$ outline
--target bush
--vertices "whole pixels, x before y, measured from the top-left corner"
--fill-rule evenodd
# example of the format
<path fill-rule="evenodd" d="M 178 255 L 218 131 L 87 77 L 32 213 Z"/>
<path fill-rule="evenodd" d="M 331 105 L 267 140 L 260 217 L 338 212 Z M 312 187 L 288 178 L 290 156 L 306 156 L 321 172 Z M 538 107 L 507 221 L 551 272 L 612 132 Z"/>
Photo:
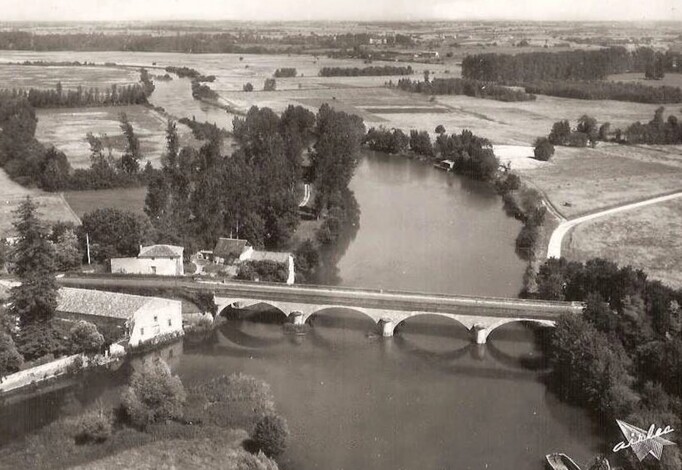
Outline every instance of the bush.
<path fill-rule="evenodd" d="M 282 454 L 286 448 L 286 442 L 289 436 L 289 430 L 285 419 L 278 415 L 267 415 L 257 422 L 252 438 L 255 446 L 269 457 L 276 457 Z"/>
<path fill-rule="evenodd" d="M 82 415 L 78 422 L 78 433 L 75 438 L 77 444 L 94 443 L 101 443 L 107 440 L 112 434 L 112 428 L 111 417 L 101 410 L 94 410 Z"/>
<path fill-rule="evenodd" d="M 186 399 L 186 394 L 182 383 L 177 376 L 172 376 L 169 368 L 166 363 L 158 358 L 152 362 L 146 363 L 139 371 L 135 371 L 131 377 L 130 384 L 124 391 L 122 397 L 122 406 L 129 421 L 134 425 L 143 428 L 153 423 L 182 417 L 184 403 Z"/>
<path fill-rule="evenodd" d="M 92 323 L 84 321 L 78 321 L 71 329 L 69 333 L 69 338 L 71 345 L 71 353 L 77 353 L 96 354 L 100 351 L 104 343 L 104 337 L 99 332 L 96 326 Z"/>
<path fill-rule="evenodd" d="M 44 323 L 36 323 L 27 325 L 21 330 L 16 338 L 16 345 L 19 352 L 27 361 L 32 361 L 47 355 L 53 355 L 53 357 L 59 357 L 67 353 L 70 349 L 70 345 L 68 339 L 68 332 L 64 331 L 62 327 L 52 321 Z"/>
<path fill-rule="evenodd" d="M 252 92 L 254 89 L 253 85 L 249 82 L 243 86 L 243 91 L 248 92 Z"/>
<path fill-rule="evenodd" d="M 269 78 L 265 80 L 263 90 L 266 91 L 275 91 L 276 89 L 276 80 L 273 78 Z"/>
<path fill-rule="evenodd" d="M 17 350 L 15 343 L 9 335 L 3 332 L 0 332 L 0 378 L 19 370 L 23 363 L 23 358 Z"/>
<path fill-rule="evenodd" d="M 534 154 L 535 158 L 542 161 L 548 161 L 554 154 L 555 150 L 554 145 L 550 142 L 548 138 L 539 138 L 535 141 Z"/>

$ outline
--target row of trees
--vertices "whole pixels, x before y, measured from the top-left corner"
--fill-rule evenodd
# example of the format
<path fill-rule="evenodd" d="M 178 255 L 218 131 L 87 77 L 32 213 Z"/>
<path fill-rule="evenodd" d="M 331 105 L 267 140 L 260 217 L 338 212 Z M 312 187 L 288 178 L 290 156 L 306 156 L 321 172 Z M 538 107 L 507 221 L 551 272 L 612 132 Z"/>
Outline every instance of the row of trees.
<path fill-rule="evenodd" d="M 507 102 L 526 101 L 536 100 L 536 96 L 521 90 L 472 79 L 452 78 L 444 79 L 438 78 L 430 80 L 420 81 L 404 78 L 399 80 L 396 86 L 401 90 L 432 95 L 462 95 L 480 98 L 484 98 Z M 389 82 L 389 87 L 394 85 Z"/>
<path fill-rule="evenodd" d="M 386 65 L 384 66 L 370 66 L 361 68 L 355 67 L 324 67 L 320 69 L 319 76 L 325 77 L 344 76 L 378 76 L 401 75 L 410 75 L 414 72 L 411 66 L 402 66 Z"/>
<path fill-rule="evenodd" d="M 538 82 L 518 82 L 519 86 L 526 83 L 525 88 L 527 93 L 538 94 L 568 98 L 590 100 L 611 100 L 658 104 L 669 103 L 682 103 L 682 91 L 679 87 L 663 86 L 649 86 L 637 83 L 632 83 L 601 81 L 570 81 L 556 80 Z"/>
<path fill-rule="evenodd" d="M 279 68 L 275 71 L 273 76 L 276 78 L 288 78 L 295 77 L 297 76 L 297 72 L 296 68 L 292 68 L 284 67 L 283 68 Z"/>
<path fill-rule="evenodd" d="M 583 315 L 562 318 L 558 323 L 551 342 L 552 385 L 562 398 L 588 408 L 600 417 L 602 423 L 615 423 L 616 418 L 646 429 L 653 423 L 678 429 L 681 423 L 682 411 L 682 379 L 679 365 L 682 360 L 682 290 L 674 290 L 648 278 L 644 272 L 628 267 L 619 267 L 613 263 L 602 259 L 594 259 L 584 263 L 550 259 L 541 267 L 537 276 L 537 296 L 547 299 L 585 301 L 587 306 Z M 679 449 L 668 446 L 656 468 L 673 469 L 682 467 Z M 636 461 L 633 454 L 628 453 L 625 468 L 635 469 L 647 464 Z M 611 424 L 613 436 L 620 435 L 616 426 Z"/>
<path fill-rule="evenodd" d="M 153 83 L 149 82 L 141 84 L 132 84 L 124 86 L 118 86 L 114 84 L 105 89 L 93 88 L 85 89 L 80 86 L 75 89 L 64 90 L 60 82 L 52 89 L 41 89 L 37 88 L 21 89 L 0 89 L 0 96 L 6 99 L 19 98 L 24 98 L 35 108 L 59 108 L 105 106 L 118 106 L 140 104 L 147 104 L 147 98 L 153 90 Z"/>

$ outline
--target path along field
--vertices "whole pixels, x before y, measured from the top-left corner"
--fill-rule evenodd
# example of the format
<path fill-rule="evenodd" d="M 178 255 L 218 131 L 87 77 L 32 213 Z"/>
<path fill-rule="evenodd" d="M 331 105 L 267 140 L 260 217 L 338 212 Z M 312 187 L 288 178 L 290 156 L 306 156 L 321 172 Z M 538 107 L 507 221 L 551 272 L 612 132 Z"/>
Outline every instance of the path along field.
<path fill-rule="evenodd" d="M 629 264 L 645 270 L 651 278 L 658 279 L 675 288 L 682 288 L 682 223 L 682 197 L 671 201 L 613 215 L 577 226 L 564 240 L 563 252 L 567 258 L 582 261 L 598 256 L 612 260 L 622 265 Z"/>

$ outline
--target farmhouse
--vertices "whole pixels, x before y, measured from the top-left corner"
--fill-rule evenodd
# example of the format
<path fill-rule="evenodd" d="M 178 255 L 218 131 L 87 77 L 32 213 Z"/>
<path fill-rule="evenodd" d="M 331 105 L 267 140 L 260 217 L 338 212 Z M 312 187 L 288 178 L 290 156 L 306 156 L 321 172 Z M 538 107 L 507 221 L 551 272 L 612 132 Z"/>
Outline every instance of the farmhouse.
<path fill-rule="evenodd" d="M 183 247 L 170 245 L 151 245 L 153 246 L 140 247 L 140 252 L 136 258 L 111 258 L 111 273 L 134 274 L 176 275 L 180 276 L 184 274 L 183 261 Z"/>
<path fill-rule="evenodd" d="M 247 240 L 228 238 L 220 238 L 217 243 L 213 251 L 203 250 L 197 253 L 197 258 L 201 259 L 210 260 L 217 264 L 234 265 L 250 261 L 256 262 L 265 261 L 269 261 L 285 265 L 288 271 L 287 284 L 293 284 L 295 277 L 294 261 L 293 256 L 290 252 L 277 252 L 254 250 Z"/>
<path fill-rule="evenodd" d="M 120 331 L 120 337 L 126 339 L 129 347 L 134 348 L 146 343 L 157 341 L 167 337 L 181 336 L 183 332 L 182 323 L 182 307 L 180 301 L 162 298 L 141 296 L 88 289 L 69 288 L 63 287 L 58 292 L 57 316 L 64 319 L 77 321 L 85 320 L 96 324 L 101 331 Z"/>

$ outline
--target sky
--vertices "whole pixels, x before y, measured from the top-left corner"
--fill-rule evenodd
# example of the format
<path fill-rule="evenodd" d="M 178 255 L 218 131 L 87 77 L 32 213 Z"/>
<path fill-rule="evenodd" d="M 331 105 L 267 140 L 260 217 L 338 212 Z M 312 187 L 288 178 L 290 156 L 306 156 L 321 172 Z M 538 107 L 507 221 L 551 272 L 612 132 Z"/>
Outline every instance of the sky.
<path fill-rule="evenodd" d="M 670 20 L 682 21 L 682 0 L 433 0 L 70 0 L 0 0 L 0 21 L 117 21 L 140 20 L 265 20 L 379 20 L 392 21 L 415 20 L 457 20 L 476 19 L 499 20 L 616 20 L 633 21 Z"/>

